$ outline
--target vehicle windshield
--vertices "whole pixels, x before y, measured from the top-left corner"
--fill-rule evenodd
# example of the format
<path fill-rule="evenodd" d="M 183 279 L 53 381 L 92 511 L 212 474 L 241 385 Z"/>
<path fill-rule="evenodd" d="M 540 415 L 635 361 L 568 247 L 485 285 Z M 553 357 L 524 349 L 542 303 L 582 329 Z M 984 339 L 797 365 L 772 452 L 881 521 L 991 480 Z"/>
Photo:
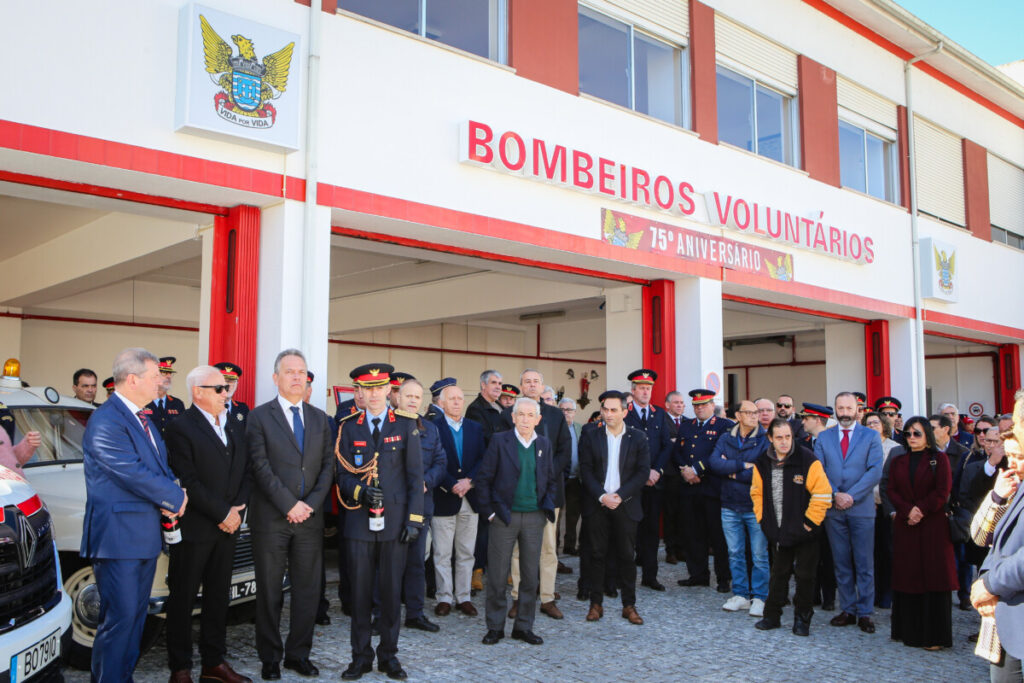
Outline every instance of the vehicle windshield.
<path fill-rule="evenodd" d="M 15 443 L 21 440 L 28 431 L 38 431 L 41 435 L 41 443 L 32 457 L 23 467 L 27 467 L 61 461 L 81 461 L 83 457 L 82 445 L 86 423 L 92 411 L 87 410 L 37 407 L 27 408 L 10 407 L 15 420 Z"/>

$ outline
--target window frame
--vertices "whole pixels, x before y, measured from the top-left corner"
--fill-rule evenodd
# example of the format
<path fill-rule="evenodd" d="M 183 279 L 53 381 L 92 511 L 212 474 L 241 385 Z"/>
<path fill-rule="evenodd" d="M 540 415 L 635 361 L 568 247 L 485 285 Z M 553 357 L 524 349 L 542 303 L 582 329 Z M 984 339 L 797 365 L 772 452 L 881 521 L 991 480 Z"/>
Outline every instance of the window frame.
<path fill-rule="evenodd" d="M 725 144 L 758 156 L 767 160 L 799 170 L 798 162 L 800 155 L 799 135 L 797 110 L 798 106 L 798 94 L 772 79 L 766 78 L 747 68 L 742 67 L 735 62 L 716 54 L 716 88 L 720 70 L 728 71 L 730 76 L 739 79 L 743 79 L 751 82 L 751 119 L 753 123 L 752 140 L 755 148 L 751 151 L 727 141 L 721 141 Z M 783 160 L 776 160 L 759 152 L 757 105 L 757 97 L 759 88 L 776 94 L 782 97 L 784 104 L 784 115 L 786 119 L 783 125 L 783 134 L 789 138 L 784 146 Z M 719 101 L 716 95 L 716 121 L 717 123 Z"/>
<path fill-rule="evenodd" d="M 845 124 L 861 131 L 864 157 L 864 191 L 842 184 L 842 188 L 865 195 L 884 202 L 898 205 L 900 194 L 900 182 L 898 165 L 897 132 L 873 122 L 867 123 L 864 118 L 841 107 L 838 118 L 838 125 Z M 868 160 L 868 136 L 872 136 L 882 142 L 886 149 L 885 160 L 889 173 L 885 183 L 886 189 L 886 197 L 878 197 L 870 193 L 870 164 Z M 839 150 L 840 173 L 842 177 L 842 153 L 841 146 Z"/>
<path fill-rule="evenodd" d="M 688 52 L 689 47 L 622 16 L 584 3 L 577 3 L 577 26 L 579 14 L 589 15 L 590 20 L 602 22 L 614 22 L 624 26 L 628 41 L 627 66 L 628 90 L 628 104 L 623 105 L 587 92 L 579 85 L 580 94 L 604 102 L 627 109 L 632 112 L 674 127 L 690 130 L 692 124 L 691 119 L 690 85 L 691 79 Z M 677 62 L 674 70 L 678 79 L 674 86 L 679 115 L 679 121 L 667 121 L 654 115 L 636 109 L 636 41 L 638 33 L 649 40 L 662 44 L 671 49 Z M 583 68 L 578 67 L 578 82 Z"/>
<path fill-rule="evenodd" d="M 991 224 L 991 242 L 998 244 L 1020 251 L 1024 251 L 1024 236 L 995 224 Z M 1010 244 L 1010 235 L 1017 241 L 1017 244 Z M 997 232 L 1002 234 L 997 240 Z"/>

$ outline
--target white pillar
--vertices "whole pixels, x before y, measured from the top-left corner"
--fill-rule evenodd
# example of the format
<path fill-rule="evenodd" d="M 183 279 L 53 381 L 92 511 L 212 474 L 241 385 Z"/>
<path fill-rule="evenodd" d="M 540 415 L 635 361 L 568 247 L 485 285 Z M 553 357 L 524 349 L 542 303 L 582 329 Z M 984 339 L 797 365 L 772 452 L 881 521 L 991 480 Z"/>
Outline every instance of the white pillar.
<path fill-rule="evenodd" d="M 605 385 L 609 389 L 629 390 L 627 374 L 643 366 L 643 355 L 642 290 L 640 286 L 630 286 L 605 291 L 606 351 Z"/>
<path fill-rule="evenodd" d="M 716 403 L 723 404 L 725 399 L 724 372 L 722 293 L 722 283 L 717 280 L 693 277 L 675 280 L 675 301 L 676 389 L 685 393 L 696 388 L 709 388 L 717 391 Z"/>
<path fill-rule="evenodd" d="M 213 224 L 201 228 L 200 234 L 202 249 L 201 268 L 199 330 L 197 359 L 199 364 L 207 364 L 211 362 L 209 355 L 210 321 L 210 314 L 212 294 L 212 280 L 214 233 Z"/>
<path fill-rule="evenodd" d="M 311 402 L 318 407 L 324 408 L 327 370 L 327 347 L 330 269 L 330 213 L 328 208 L 319 207 L 315 226 L 317 246 L 311 263 L 304 262 L 303 251 L 304 207 L 301 202 L 287 200 L 263 210 L 261 220 L 259 307 L 256 380 L 256 404 L 264 402 L 275 396 L 275 388 L 272 381 L 273 364 L 277 354 L 285 348 L 299 348 L 306 356 L 308 367 L 316 376 Z M 302 297 L 304 280 L 311 280 L 316 299 L 303 310 Z M 303 347 L 303 336 L 310 341 Z"/>
<path fill-rule="evenodd" d="M 916 353 L 915 326 L 914 319 L 889 320 L 890 389 L 891 395 L 901 400 L 903 416 L 907 416 L 923 414 L 925 408 L 923 398 L 917 395 L 918 384 L 915 357 Z"/>
<path fill-rule="evenodd" d="M 865 353 L 865 334 L 864 325 L 859 323 L 836 323 L 825 325 L 826 394 L 829 405 L 833 405 L 835 394 L 844 391 L 864 391 L 866 376 Z"/>

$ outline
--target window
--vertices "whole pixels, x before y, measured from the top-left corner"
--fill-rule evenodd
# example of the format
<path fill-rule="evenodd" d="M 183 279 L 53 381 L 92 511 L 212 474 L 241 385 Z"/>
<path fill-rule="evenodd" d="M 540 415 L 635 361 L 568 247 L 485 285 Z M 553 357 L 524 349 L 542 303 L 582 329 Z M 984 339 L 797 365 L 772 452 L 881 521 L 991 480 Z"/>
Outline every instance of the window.
<path fill-rule="evenodd" d="M 338 0 L 338 7 L 395 27 L 501 63 L 506 63 L 507 15 L 506 0 Z"/>
<path fill-rule="evenodd" d="M 685 62 L 681 48 L 640 32 L 635 27 L 582 7 L 579 11 L 579 75 L 581 92 L 637 111 L 678 126 L 686 126 L 686 111 L 684 94 Z"/>
<path fill-rule="evenodd" d="M 896 175 L 894 171 L 894 147 L 893 143 L 850 123 L 839 120 L 839 141 L 841 182 L 843 186 L 862 192 L 886 201 L 895 201 L 896 194 Z"/>
<path fill-rule="evenodd" d="M 792 98 L 776 90 L 769 88 L 753 79 L 720 66 L 717 69 L 717 99 L 719 140 L 783 163 L 793 165 Z"/>
<path fill-rule="evenodd" d="M 992 225 L 991 232 L 992 241 L 1005 244 L 1014 248 L 1024 250 L 1024 236 L 1015 233 Z"/>

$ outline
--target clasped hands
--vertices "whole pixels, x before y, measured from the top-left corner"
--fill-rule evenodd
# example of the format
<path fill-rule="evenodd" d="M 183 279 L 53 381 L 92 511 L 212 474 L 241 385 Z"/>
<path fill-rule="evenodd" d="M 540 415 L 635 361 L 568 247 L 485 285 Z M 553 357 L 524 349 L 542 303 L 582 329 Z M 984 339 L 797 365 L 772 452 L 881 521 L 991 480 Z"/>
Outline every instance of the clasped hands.
<path fill-rule="evenodd" d="M 614 511 L 622 502 L 621 497 L 616 493 L 606 493 L 600 497 L 599 502 L 606 507 Z"/>
<path fill-rule="evenodd" d="M 244 504 L 231 507 L 228 514 L 222 522 L 217 525 L 219 529 L 228 534 L 233 534 L 241 526 L 241 512 L 246 506 Z"/>

